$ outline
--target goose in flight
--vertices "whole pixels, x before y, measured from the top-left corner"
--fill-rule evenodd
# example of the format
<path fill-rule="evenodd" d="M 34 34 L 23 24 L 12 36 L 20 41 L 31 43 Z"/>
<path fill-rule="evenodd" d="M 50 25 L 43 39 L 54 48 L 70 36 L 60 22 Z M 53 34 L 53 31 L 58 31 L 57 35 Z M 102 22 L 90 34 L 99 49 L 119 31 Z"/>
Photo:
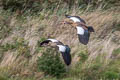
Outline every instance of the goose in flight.
<path fill-rule="evenodd" d="M 55 48 L 61 52 L 62 56 L 64 61 L 67 66 L 71 64 L 71 56 L 70 51 L 71 51 L 68 45 L 65 45 L 61 42 L 55 39 L 46 39 L 48 40 L 44 40 L 44 41 L 40 43 L 40 46 L 48 45 L 50 42 L 55 43 Z"/>
<path fill-rule="evenodd" d="M 88 26 L 83 22 L 76 22 L 70 19 L 66 19 L 66 21 L 65 19 L 63 23 L 65 24 L 69 24 L 76 28 L 77 30 L 78 37 L 80 42 L 85 45 L 87 45 L 89 41 L 90 33 L 90 32 L 94 32 L 94 30 L 92 26 Z"/>

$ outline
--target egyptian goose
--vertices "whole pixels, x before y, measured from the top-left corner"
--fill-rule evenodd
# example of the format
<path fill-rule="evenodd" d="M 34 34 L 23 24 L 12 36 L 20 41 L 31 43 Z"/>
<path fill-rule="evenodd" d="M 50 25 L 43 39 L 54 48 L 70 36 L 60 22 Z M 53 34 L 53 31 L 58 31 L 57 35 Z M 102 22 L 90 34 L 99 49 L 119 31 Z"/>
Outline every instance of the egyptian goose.
<path fill-rule="evenodd" d="M 69 24 L 76 28 L 77 30 L 78 37 L 80 42 L 85 45 L 87 45 L 89 40 L 90 34 L 90 32 L 94 32 L 94 30 L 92 26 L 88 26 L 83 22 L 76 22 L 70 19 L 65 19 L 63 23 L 65 24 Z"/>
<path fill-rule="evenodd" d="M 63 58 L 65 63 L 67 66 L 71 64 L 71 56 L 70 51 L 71 51 L 68 45 L 65 45 L 61 42 L 55 39 L 46 39 L 48 40 L 44 40 L 44 41 L 40 43 L 40 46 L 48 45 L 50 42 L 55 43 L 55 46 L 54 47 L 61 52 Z"/>

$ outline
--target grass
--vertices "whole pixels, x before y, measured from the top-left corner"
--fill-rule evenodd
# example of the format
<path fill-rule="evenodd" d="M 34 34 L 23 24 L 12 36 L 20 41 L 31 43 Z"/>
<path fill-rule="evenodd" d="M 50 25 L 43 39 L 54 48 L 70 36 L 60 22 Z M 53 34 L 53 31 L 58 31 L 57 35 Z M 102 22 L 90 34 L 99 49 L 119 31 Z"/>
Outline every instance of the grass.
<path fill-rule="evenodd" d="M 12 28 L 9 24 L 11 23 L 9 23 L 10 17 L 9 17 L 11 14 L 11 12 L 7 12 L 9 13 L 2 11 L 0 11 L 0 16 L 1 14 L 0 18 L 1 16 L 0 23 L 0 39 L 2 39 L 8 36 L 11 32 Z"/>
<path fill-rule="evenodd" d="M 22 77 L 24 78 L 18 77 L 9 77 L 8 75 L 4 75 L 0 73 L 0 80 L 37 80 L 33 77 Z"/>
<path fill-rule="evenodd" d="M 1 63 L 4 58 L 6 53 L 9 54 L 15 54 L 19 56 L 12 62 L 15 64 L 11 64 L 12 66 L 12 70 L 10 67 L 11 72 L 9 72 L 9 70 L 5 68 L 3 71 L 7 73 L 5 75 L 1 75 L 0 78 L 10 80 L 36 80 L 34 72 L 38 72 L 36 65 L 36 61 L 40 55 L 44 52 L 44 48 L 39 48 L 39 43 L 48 38 L 54 37 L 55 38 L 70 46 L 74 46 L 71 48 L 72 59 L 74 59 L 67 73 L 60 79 L 63 80 L 83 79 L 90 80 L 97 80 L 101 79 L 105 80 L 107 79 L 111 80 L 113 79 L 117 79 L 119 80 L 120 73 L 119 66 L 120 68 L 119 55 L 120 49 L 115 47 L 119 46 L 111 43 L 113 42 L 110 40 L 111 36 L 111 31 L 119 31 L 119 21 L 120 21 L 118 12 L 114 12 L 109 10 L 103 11 L 105 10 L 97 10 L 93 11 L 93 9 L 92 8 L 88 9 L 85 13 L 83 9 L 81 13 L 81 8 L 76 8 L 74 13 L 74 10 L 69 10 L 67 7 L 66 9 L 59 7 L 58 10 L 54 11 L 55 9 L 54 10 L 55 5 L 51 5 L 53 6 L 41 11 L 33 14 L 32 15 L 28 9 L 23 15 L 15 16 L 16 14 L 15 12 L 11 13 L 10 14 L 10 10 L 6 11 L 1 11 L 0 14 L 0 40 L 3 39 L 3 40 L 0 44 L 0 55 Z M 87 22 L 87 25 L 92 25 L 96 32 L 91 34 L 89 45 L 85 46 L 79 43 L 78 38 L 77 38 L 75 29 L 74 29 L 68 25 L 59 25 L 58 23 L 62 20 L 64 19 L 64 14 L 67 14 L 65 13 L 70 13 L 70 15 L 78 15 L 82 18 Z M 28 75 L 27 77 L 19 75 L 17 76 L 13 76 L 18 74 L 22 69 L 22 71 L 26 70 L 26 68 L 32 71 L 33 75 Z M 43 77 L 39 77 L 39 79 L 44 80 L 57 80 L 57 78 L 52 75 L 51 76 L 47 74 L 47 75 Z M 35 52 L 36 53 L 31 56 L 30 54 L 32 50 L 30 46 L 30 41 L 32 38 L 32 47 L 36 46 L 35 48 Z M 56 63 L 51 67 L 48 65 L 43 67 L 47 68 L 48 69 L 60 65 L 55 65 L 58 63 Z M 8 40 L 6 39 L 14 35 L 18 37 L 13 39 Z M 53 74 L 55 72 L 50 71 L 51 73 L 49 74 Z M 108 63 L 106 63 L 106 59 L 108 59 Z M 110 57 L 111 56 L 115 57 L 114 58 L 114 59 Z M 46 64 L 50 61 L 48 60 L 47 60 Z M 92 10 L 92 12 L 89 12 L 89 10 Z M 11 26 L 9 26 L 13 23 L 15 23 Z M 18 38 L 22 36 L 24 38 Z M 7 57 L 9 59 L 11 55 Z M 43 64 L 42 64 L 38 66 L 43 66 Z M 39 42 L 37 43 L 34 45 L 35 42 Z M 49 50 L 46 54 L 50 52 Z M 77 58 L 81 58 L 77 60 L 76 61 Z M 59 72 L 58 68 L 56 70 Z M 9 23 L 9 19 L 10 17 L 10 21 Z M 76 59 L 76 55 L 78 56 Z M 29 60 L 27 59 L 29 56 Z M 0 65 L 0 67 L 2 66 L 4 65 Z M 65 28 L 61 27 L 64 26 Z M 84 5 L 83 8 L 85 8 Z M 40 60 L 41 61 L 45 59 Z M 57 75 L 57 73 L 54 74 Z M 52 56 L 52 51 L 51 54 Z"/>
<path fill-rule="evenodd" d="M 112 57 L 117 57 L 120 53 L 120 48 L 116 48 L 118 49 L 113 50 L 112 55 Z"/>
<path fill-rule="evenodd" d="M 63 77 L 66 71 L 65 68 L 65 66 L 62 62 L 60 58 L 60 56 L 58 52 L 56 51 L 54 50 L 56 49 L 47 48 L 43 53 L 41 57 L 39 57 L 37 61 L 38 65 L 37 64 L 38 68 L 38 71 L 43 71 L 45 74 L 50 75 L 54 77 L 59 78 Z"/>
<path fill-rule="evenodd" d="M 79 55 L 80 59 L 81 62 L 85 62 L 88 58 L 88 53 L 86 52 L 81 52 L 77 55 Z"/>
<path fill-rule="evenodd" d="M 30 55 L 30 51 L 27 43 L 25 42 L 23 38 L 18 38 L 18 39 L 14 41 L 14 43 L 9 44 L 11 43 L 7 43 L 5 44 L 0 46 L 0 49 L 2 53 L 9 51 L 10 50 L 19 52 L 18 53 L 18 57 L 20 55 L 24 55 L 25 57 L 29 57 Z"/>

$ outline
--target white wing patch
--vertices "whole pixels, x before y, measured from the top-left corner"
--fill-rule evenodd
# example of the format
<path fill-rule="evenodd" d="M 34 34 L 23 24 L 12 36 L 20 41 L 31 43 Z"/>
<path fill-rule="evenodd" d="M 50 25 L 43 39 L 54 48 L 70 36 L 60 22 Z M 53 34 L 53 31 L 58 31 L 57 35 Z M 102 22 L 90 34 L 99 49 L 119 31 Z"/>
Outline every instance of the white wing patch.
<path fill-rule="evenodd" d="M 60 42 L 58 40 L 54 39 L 47 39 L 50 40 L 53 42 Z"/>
<path fill-rule="evenodd" d="M 82 27 L 78 26 L 77 27 L 77 34 L 83 35 L 84 33 L 84 29 Z"/>
<path fill-rule="evenodd" d="M 69 18 L 71 19 L 75 22 L 81 22 L 78 18 L 74 17 Z"/>
<path fill-rule="evenodd" d="M 61 52 L 65 52 L 66 48 L 65 46 L 61 45 L 57 45 L 59 48 L 60 53 Z"/>

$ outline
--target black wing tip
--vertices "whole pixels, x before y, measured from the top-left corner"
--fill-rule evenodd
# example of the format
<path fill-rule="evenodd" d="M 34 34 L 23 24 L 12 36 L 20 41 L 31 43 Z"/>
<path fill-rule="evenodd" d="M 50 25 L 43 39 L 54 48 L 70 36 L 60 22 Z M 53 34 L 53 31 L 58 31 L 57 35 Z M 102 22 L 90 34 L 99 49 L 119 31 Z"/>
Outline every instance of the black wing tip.
<path fill-rule="evenodd" d="M 42 47 L 43 47 L 44 43 L 42 41 L 39 46 Z"/>
<path fill-rule="evenodd" d="M 71 17 L 67 14 L 65 14 L 65 17 L 69 18 Z"/>
<path fill-rule="evenodd" d="M 70 15 L 66 14 L 65 14 L 66 17 Z"/>
<path fill-rule="evenodd" d="M 66 53 L 62 52 L 62 56 L 64 61 L 67 66 L 69 66 L 71 63 L 71 57 L 70 52 L 68 53 L 64 52 Z"/>
<path fill-rule="evenodd" d="M 71 61 L 67 62 L 64 63 L 68 66 L 71 64 Z"/>
<path fill-rule="evenodd" d="M 49 40 L 45 40 L 40 43 L 40 47 L 43 47 L 44 45 L 45 43 L 45 45 L 49 43 L 51 41 Z"/>
<path fill-rule="evenodd" d="M 40 43 L 40 47 L 43 46 L 43 43 Z"/>
<path fill-rule="evenodd" d="M 84 44 L 85 45 L 89 44 L 88 43 L 88 41 L 83 41 L 79 39 L 80 43 Z"/>
<path fill-rule="evenodd" d="M 72 63 L 70 62 L 71 63 L 66 63 L 67 67 L 68 66 Z"/>
<path fill-rule="evenodd" d="M 89 44 L 87 43 L 89 42 L 85 43 L 82 44 L 86 45 Z"/>
<path fill-rule="evenodd" d="M 95 32 L 94 28 L 92 26 L 88 26 L 88 31 L 93 32 Z"/>
<path fill-rule="evenodd" d="M 87 37 L 83 35 L 79 35 L 78 33 L 78 37 L 80 42 L 81 43 L 85 45 L 87 45 L 89 41 L 89 36 L 87 39 Z"/>
<path fill-rule="evenodd" d="M 82 44 L 87 45 L 89 43 L 87 42 L 83 41 L 85 42 L 79 40 Z"/>

